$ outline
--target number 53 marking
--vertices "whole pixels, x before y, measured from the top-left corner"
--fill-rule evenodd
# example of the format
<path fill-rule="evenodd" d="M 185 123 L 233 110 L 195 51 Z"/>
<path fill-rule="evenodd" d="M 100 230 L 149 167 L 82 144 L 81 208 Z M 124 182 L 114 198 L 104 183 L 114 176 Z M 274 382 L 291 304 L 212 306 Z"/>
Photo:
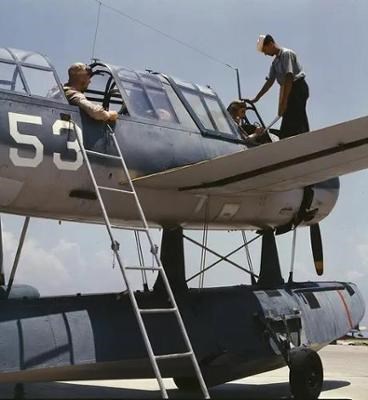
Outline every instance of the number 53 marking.
<path fill-rule="evenodd" d="M 9 112 L 9 128 L 10 134 L 16 143 L 29 145 L 33 147 L 35 152 L 33 157 L 22 157 L 19 153 L 19 149 L 10 146 L 9 155 L 10 159 L 15 166 L 30 167 L 37 167 L 43 160 L 44 147 L 40 140 L 36 136 L 23 133 L 20 133 L 18 129 L 18 123 L 25 123 L 43 126 L 41 117 Z M 53 161 L 57 168 L 63 170 L 68 170 L 73 171 L 78 170 L 83 163 L 83 157 L 79 148 L 77 139 L 71 141 L 67 140 L 67 149 L 75 151 L 76 159 L 72 161 L 61 160 L 61 153 L 53 153 Z M 70 130 L 72 126 L 76 134 L 83 140 L 81 129 L 75 124 L 62 120 L 58 120 L 53 124 L 52 131 L 54 135 L 60 135 L 62 130 L 65 129 Z"/>

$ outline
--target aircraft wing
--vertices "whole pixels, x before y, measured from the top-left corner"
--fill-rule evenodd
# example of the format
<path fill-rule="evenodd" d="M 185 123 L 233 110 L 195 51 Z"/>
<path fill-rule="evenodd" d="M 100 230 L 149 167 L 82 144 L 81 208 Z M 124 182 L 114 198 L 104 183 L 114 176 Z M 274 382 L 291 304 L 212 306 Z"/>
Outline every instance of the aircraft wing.
<path fill-rule="evenodd" d="M 367 116 L 289 138 L 212 159 L 146 176 L 134 179 L 134 183 L 138 186 L 159 189 L 179 190 L 200 193 L 233 194 L 245 192 L 267 192 L 291 190 L 363 169 L 368 168 L 368 116 Z"/>

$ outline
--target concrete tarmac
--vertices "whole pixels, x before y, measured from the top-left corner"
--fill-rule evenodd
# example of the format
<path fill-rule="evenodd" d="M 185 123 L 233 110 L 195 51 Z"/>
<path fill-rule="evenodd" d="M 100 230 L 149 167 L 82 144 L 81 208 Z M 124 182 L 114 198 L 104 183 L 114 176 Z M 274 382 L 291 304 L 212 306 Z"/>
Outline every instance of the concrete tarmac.
<path fill-rule="evenodd" d="M 357 346 L 339 345 L 337 346 L 328 346 L 319 353 L 322 359 L 325 377 L 323 389 L 319 399 L 368 400 L 368 346 Z M 151 378 L 144 380 L 123 380 L 35 383 L 25 384 L 25 399 L 113 399 L 117 398 L 124 399 L 143 399 L 160 398 L 160 393 L 157 388 L 157 382 Z M 210 389 L 211 398 L 220 399 L 239 399 L 256 400 L 260 399 L 267 400 L 291 399 L 288 381 L 288 370 L 286 367 L 277 370 L 227 383 Z M 171 379 L 164 379 L 171 398 L 183 399 L 199 397 L 192 393 L 179 392 Z M 0 399 L 13 398 L 13 385 L 1 384 L 0 389 Z"/>

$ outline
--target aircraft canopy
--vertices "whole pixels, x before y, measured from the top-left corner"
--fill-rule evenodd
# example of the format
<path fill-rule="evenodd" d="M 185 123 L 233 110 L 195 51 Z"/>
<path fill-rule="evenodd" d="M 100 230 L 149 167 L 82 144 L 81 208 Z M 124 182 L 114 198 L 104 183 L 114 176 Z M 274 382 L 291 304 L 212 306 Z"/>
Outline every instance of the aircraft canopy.
<path fill-rule="evenodd" d="M 210 87 L 183 81 L 163 74 L 150 71 L 134 71 L 120 66 L 116 66 L 97 61 L 91 65 L 92 71 L 91 83 L 86 93 L 88 99 L 108 110 L 114 110 L 130 118 L 165 126 L 170 125 L 175 128 L 210 136 L 223 140 L 243 142 L 237 127 L 218 96 Z M 67 103 L 61 83 L 52 64 L 46 57 L 36 52 L 9 48 L 0 48 L 0 90 L 63 103 Z"/>
<path fill-rule="evenodd" d="M 106 64 L 99 61 L 91 65 L 93 72 L 90 88 L 86 92 L 91 100 L 101 104 L 106 108 L 111 109 L 138 119 L 145 119 L 165 124 L 179 124 L 187 130 L 196 131 L 200 130 L 203 134 L 233 141 L 241 140 L 237 129 L 230 116 L 218 96 L 211 88 L 183 81 L 163 74 L 150 71 L 134 71 L 123 67 Z"/>
<path fill-rule="evenodd" d="M 62 90 L 61 84 L 53 67 L 47 58 L 39 53 L 10 48 L 0 48 L 0 89 L 15 92 L 26 95 L 51 99 L 55 101 L 66 103 L 66 100 Z"/>

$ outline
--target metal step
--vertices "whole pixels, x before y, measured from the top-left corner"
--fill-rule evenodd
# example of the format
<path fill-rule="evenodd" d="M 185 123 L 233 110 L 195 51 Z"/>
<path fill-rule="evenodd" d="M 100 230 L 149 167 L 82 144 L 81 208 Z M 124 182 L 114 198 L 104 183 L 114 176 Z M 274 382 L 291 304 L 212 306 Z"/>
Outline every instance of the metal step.
<path fill-rule="evenodd" d="M 145 228 L 132 227 L 128 226 L 124 226 L 114 225 L 112 223 L 111 228 L 116 229 L 124 230 L 135 231 L 143 232 L 147 233 L 147 229 Z"/>
<path fill-rule="evenodd" d="M 96 152 L 91 150 L 87 150 L 86 148 L 85 152 L 88 154 L 89 154 L 103 158 L 113 159 L 120 160 L 122 159 L 118 156 L 108 154 L 104 153 Z"/>
<path fill-rule="evenodd" d="M 175 308 L 171 308 L 153 309 L 139 309 L 140 313 L 143 314 L 153 314 L 157 313 L 158 314 L 171 313 L 177 311 L 177 308 L 173 307 Z"/>
<path fill-rule="evenodd" d="M 155 355 L 155 359 L 158 360 L 175 359 L 190 357 L 191 357 L 193 353 L 191 352 L 186 352 L 184 353 L 176 353 L 161 355 Z"/>
<path fill-rule="evenodd" d="M 152 267 L 134 266 L 125 266 L 127 267 L 123 267 L 127 270 L 134 270 L 151 271 L 161 271 L 162 268 L 160 267 Z"/>
<path fill-rule="evenodd" d="M 134 193 L 134 192 L 127 190 L 119 189 L 110 187 L 102 186 L 98 186 L 100 185 L 96 186 L 101 190 L 117 192 L 125 194 L 133 195 Z"/>

